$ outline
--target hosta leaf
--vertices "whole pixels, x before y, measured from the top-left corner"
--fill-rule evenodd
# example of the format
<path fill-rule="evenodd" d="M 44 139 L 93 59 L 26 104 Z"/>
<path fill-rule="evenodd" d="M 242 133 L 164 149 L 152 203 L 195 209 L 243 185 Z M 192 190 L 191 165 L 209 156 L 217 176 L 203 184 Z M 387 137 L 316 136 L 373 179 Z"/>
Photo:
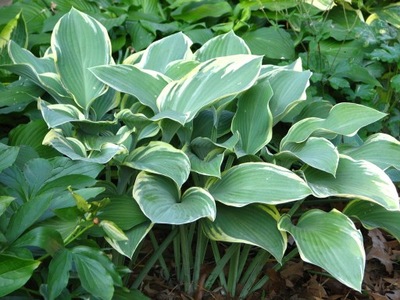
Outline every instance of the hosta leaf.
<path fill-rule="evenodd" d="M 6 296 L 8 294 L 18 289 L 24 285 L 29 279 L 32 275 L 34 270 L 40 265 L 40 261 L 24 259 L 18 257 L 0 254 L 0 297 Z"/>
<path fill-rule="evenodd" d="M 302 260 L 320 266 L 334 276 L 337 280 L 354 289 L 360 291 L 364 273 L 365 265 L 365 255 L 362 235 L 349 218 L 340 212 L 334 209 L 328 213 L 323 211 L 314 209 L 309 211 L 302 215 L 297 224 L 293 225 L 288 215 L 283 215 L 278 224 L 278 228 L 290 233 L 296 242 Z"/>
<path fill-rule="evenodd" d="M 128 241 L 121 241 L 117 242 L 106 237 L 105 238 L 110 245 L 117 251 L 123 255 L 131 259 L 140 243 L 147 234 L 151 229 L 154 224 L 148 221 L 145 221 L 124 232 L 127 237 L 128 237 Z"/>
<path fill-rule="evenodd" d="M 277 154 L 276 157 L 278 159 L 284 160 L 286 155 L 294 156 L 301 160 L 305 163 L 312 167 L 329 173 L 335 176 L 337 167 L 339 162 L 339 154 L 335 146 L 331 142 L 324 138 L 312 137 L 302 143 L 291 143 L 285 144 L 282 151 Z"/>
<path fill-rule="evenodd" d="M 224 98 L 241 92 L 247 89 L 253 85 L 259 73 L 261 62 L 261 57 L 249 55 L 233 55 L 231 56 L 219 57 L 202 63 L 196 67 L 182 79 L 169 83 L 163 90 L 157 99 L 157 105 L 162 114 L 154 116 L 154 121 L 167 117 L 181 123 L 182 125 L 192 120 L 201 109 L 212 104 L 217 101 Z"/>
<path fill-rule="evenodd" d="M 52 50 L 55 56 L 55 63 L 63 85 L 73 96 L 76 103 L 87 112 L 92 101 L 105 92 L 105 87 L 103 83 L 97 80 L 95 76 L 89 71 L 90 67 L 109 64 L 112 60 L 111 53 L 111 45 L 106 28 L 93 18 L 73 8 L 58 21 L 53 31 L 51 43 Z"/>
<path fill-rule="evenodd" d="M 155 112 L 159 112 L 156 103 L 156 99 L 163 89 L 168 84 L 169 79 L 160 73 L 150 70 L 139 69 L 135 66 L 129 65 L 112 65 L 108 66 L 100 66 L 89 69 L 98 79 L 118 91 L 135 96 L 142 104 L 151 108 Z"/>
<path fill-rule="evenodd" d="M 357 148 L 350 148 L 345 150 L 344 153 L 349 156 L 356 160 L 366 160 L 373 163 L 382 169 L 385 170 L 392 166 L 399 170 L 400 170 L 400 142 L 392 136 L 383 133 L 379 133 L 370 136 L 365 142 L 364 144 Z"/>
<path fill-rule="evenodd" d="M 385 114 L 371 108 L 362 105 L 351 103 L 338 103 L 330 111 L 328 116 L 326 119 L 316 118 L 315 117 L 304 119 L 296 123 L 290 128 L 288 134 L 281 140 L 281 149 L 288 143 L 292 142 L 299 143 L 304 142 L 308 137 L 316 133 L 320 134 L 329 133 L 333 133 L 348 136 L 352 136 L 356 134 L 360 128 L 361 128 L 377 121 L 385 116 Z"/>
<path fill-rule="evenodd" d="M 104 164 L 111 160 L 115 155 L 125 150 L 123 146 L 116 145 L 111 143 L 105 143 L 101 146 L 99 150 L 87 150 L 82 142 L 77 139 L 73 138 L 67 137 L 62 136 L 58 130 L 51 130 L 46 136 L 42 143 L 45 145 L 49 145 L 53 146 L 56 150 L 74 160 L 81 160 L 83 161 Z"/>
<path fill-rule="evenodd" d="M 231 130 L 233 132 L 238 132 L 240 135 L 240 139 L 235 151 L 238 157 L 250 154 L 255 154 L 271 140 L 272 136 L 272 130 L 273 120 L 271 112 L 269 108 L 269 102 L 273 94 L 271 87 L 268 81 L 264 81 L 256 85 L 251 88 L 239 97 L 238 106 L 234 117 L 232 121 Z"/>
<path fill-rule="evenodd" d="M 249 31 L 243 34 L 243 38 L 251 50 L 253 54 L 261 55 L 265 55 L 265 57 L 273 59 L 287 59 L 292 60 L 295 56 L 294 43 L 289 33 L 285 30 L 281 28 L 274 26 L 266 27 L 260 28 L 254 31 Z"/>
<path fill-rule="evenodd" d="M 203 230 L 209 238 L 219 241 L 242 243 L 254 245 L 262 248 L 271 253 L 280 263 L 285 252 L 287 241 L 285 233 L 278 230 L 277 225 L 277 221 L 279 214 L 275 208 L 261 205 L 249 205 L 244 207 L 238 208 L 227 206 L 221 204 L 217 206 L 218 213 L 216 219 L 212 222 L 206 219 L 201 220 Z"/>
<path fill-rule="evenodd" d="M 11 203 L 11 202 L 15 200 L 15 198 L 8 196 L 0 196 L 0 216 L 5 212 L 7 208 Z"/>
<path fill-rule="evenodd" d="M 400 242 L 400 210 L 392 211 L 388 211 L 383 207 L 379 205 L 366 201 L 360 200 L 354 200 L 347 205 L 343 211 L 343 213 L 350 217 L 353 217 L 361 221 L 364 227 L 369 230 L 377 228 L 381 228 L 385 230 L 395 237 Z"/>
<path fill-rule="evenodd" d="M 201 218 L 206 217 L 212 220 L 215 220 L 216 209 L 213 197 L 205 190 L 201 188 L 195 187 L 190 188 L 181 196 L 176 184 L 171 180 L 165 177 L 144 172 L 141 172 L 136 179 L 133 191 L 133 196 L 138 203 L 143 212 L 153 223 L 176 224 L 184 224 L 193 222 Z"/>
<path fill-rule="evenodd" d="M 70 251 L 66 249 L 62 249 L 54 255 L 52 260 L 50 262 L 49 266 L 48 283 L 47 281 L 48 287 L 48 295 L 49 299 L 54 299 L 60 295 L 63 289 L 67 286 L 69 278 L 69 273 L 72 268 L 72 255 Z"/>
<path fill-rule="evenodd" d="M 137 148 L 125 159 L 123 164 L 132 168 L 149 172 L 165 176 L 171 178 L 180 188 L 188 178 L 190 171 L 190 163 L 189 159 L 185 153 L 164 142 L 155 141 L 146 146 Z"/>
<path fill-rule="evenodd" d="M 355 160 L 347 156 L 341 155 L 335 177 L 330 174 L 309 167 L 304 170 L 304 175 L 308 184 L 312 190 L 314 195 L 318 197 L 328 197 L 333 196 L 353 198 L 359 198 L 379 204 L 389 210 L 399 210 L 399 204 L 396 188 L 388 176 L 377 166 L 367 161 L 361 160 Z"/>
<path fill-rule="evenodd" d="M 47 124 L 49 128 L 54 128 L 63 124 L 73 121 L 81 120 L 85 120 L 85 116 L 79 109 L 72 105 L 64 104 L 51 104 L 43 100 L 39 99 L 38 106 L 41 111 L 43 118 Z"/>
<path fill-rule="evenodd" d="M 124 233 L 114 222 L 107 220 L 102 220 L 99 225 L 104 231 L 106 233 L 107 237 L 117 242 L 121 241 L 125 241 L 129 239 L 128 238 Z"/>
<path fill-rule="evenodd" d="M 274 118 L 274 124 L 281 120 L 292 108 L 300 102 L 306 100 L 306 96 L 305 92 L 309 84 L 309 79 L 311 76 L 311 72 L 307 70 L 308 71 L 285 70 L 284 69 L 269 77 L 269 81 L 271 85 L 273 91 L 273 95 L 270 101 L 270 107 L 272 114 Z"/>
<path fill-rule="evenodd" d="M 218 1 L 204 0 L 200 2 L 191 2 L 181 3 L 174 7 L 176 8 L 171 14 L 172 17 L 177 20 L 182 20 L 190 23 L 195 22 L 199 20 L 204 18 L 215 17 L 219 17 L 224 15 L 230 13 L 232 9 L 229 3 L 222 1 Z"/>
<path fill-rule="evenodd" d="M 165 74 L 168 64 L 174 61 L 184 59 L 190 58 L 192 54 L 190 47 L 192 45 L 192 41 L 184 34 L 180 32 L 173 34 L 168 36 L 151 44 L 143 53 L 143 55 L 140 61 L 137 65 L 138 68 L 152 70 Z"/>
<path fill-rule="evenodd" d="M 279 204 L 302 199 L 311 194 L 311 191 L 302 179 L 287 169 L 268 163 L 244 163 L 234 167 L 223 173 L 220 180 L 213 180 L 208 184 L 208 188 L 212 196 L 218 201 L 229 206 L 241 207 L 252 203 Z"/>
<path fill-rule="evenodd" d="M 233 31 L 229 31 L 228 33 L 216 36 L 205 43 L 200 49 L 196 51 L 195 56 L 196 59 L 203 62 L 213 58 L 230 55 L 243 54 L 251 54 L 250 50 L 242 38 L 238 37 Z"/>
<path fill-rule="evenodd" d="M 0 172 L 9 167 L 14 163 L 17 158 L 19 152 L 19 148 L 17 147 L 11 147 L 4 144 L 0 143 Z"/>
<path fill-rule="evenodd" d="M 164 74 L 173 80 L 178 80 L 185 76 L 187 74 L 200 64 L 200 62 L 199 61 L 189 60 L 179 60 L 172 62 L 168 65 Z"/>

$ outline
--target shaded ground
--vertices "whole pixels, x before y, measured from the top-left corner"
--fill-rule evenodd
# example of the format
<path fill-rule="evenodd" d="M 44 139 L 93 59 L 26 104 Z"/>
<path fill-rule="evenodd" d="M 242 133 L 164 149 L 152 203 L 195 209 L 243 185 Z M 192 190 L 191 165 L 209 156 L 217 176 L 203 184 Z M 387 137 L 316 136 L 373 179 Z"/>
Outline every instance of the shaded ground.
<path fill-rule="evenodd" d="M 252 300 L 266 299 L 277 300 L 326 299 L 330 300 L 345 299 L 400 300 L 400 246 L 398 241 L 378 230 L 373 230 L 365 233 L 364 238 L 367 256 L 367 260 L 362 293 L 357 292 L 350 289 L 331 277 L 319 268 L 303 262 L 298 257 L 289 262 L 278 272 L 266 267 L 263 275 L 267 274 L 270 278 L 269 283 L 246 299 Z M 171 280 L 167 282 L 160 274 L 159 270 L 156 267 L 146 279 L 140 289 L 152 299 L 168 300 L 177 299 L 232 299 L 223 294 L 222 288 L 217 286 L 211 291 L 201 290 L 201 296 L 191 297 L 180 291 L 180 286 Z"/>

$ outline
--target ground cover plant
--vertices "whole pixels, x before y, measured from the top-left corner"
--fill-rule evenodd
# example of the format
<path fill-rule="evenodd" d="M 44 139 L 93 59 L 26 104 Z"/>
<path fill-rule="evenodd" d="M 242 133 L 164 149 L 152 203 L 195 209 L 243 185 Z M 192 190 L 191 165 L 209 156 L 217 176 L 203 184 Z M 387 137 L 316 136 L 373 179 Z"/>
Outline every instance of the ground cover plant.
<path fill-rule="evenodd" d="M 4 27 L 10 41 L 4 44 L 3 78 L 1 112 L 5 117 L 2 132 L 0 176 L 1 203 L 0 230 L 0 295 L 70 299 L 90 296 L 102 299 L 144 297 L 140 292 L 145 275 L 158 263 L 166 280 L 176 280 L 186 294 L 199 298 L 216 285 L 222 287 L 222 294 L 243 299 L 263 286 L 270 278 L 261 272 L 267 262 L 274 261 L 274 271 L 298 254 L 303 261 L 319 266 L 348 287 L 361 292 L 366 258 L 361 229 L 381 228 L 399 240 L 399 198 L 394 182 L 400 166 L 399 155 L 400 141 L 385 133 L 369 134 L 365 128 L 385 118 L 386 114 L 362 104 L 322 98 L 322 79 L 303 67 L 305 55 L 284 65 L 275 58 L 252 53 L 250 30 L 240 37 L 231 29 L 196 46 L 189 35 L 179 31 L 150 43 L 139 52 L 121 55 L 107 29 L 100 21 L 75 8 L 69 9 L 56 20 L 48 49 L 27 48 L 29 36 L 24 18 L 19 13 Z M 137 266 L 144 239 L 150 241 L 154 252 L 141 267 Z M 174 268 L 166 264 L 166 248 L 172 249 Z M 323 71 L 333 89 L 338 81 Z M 206 265 L 209 269 L 207 278 L 201 278 Z M 288 239 L 295 240 L 295 247 L 289 245 Z"/>

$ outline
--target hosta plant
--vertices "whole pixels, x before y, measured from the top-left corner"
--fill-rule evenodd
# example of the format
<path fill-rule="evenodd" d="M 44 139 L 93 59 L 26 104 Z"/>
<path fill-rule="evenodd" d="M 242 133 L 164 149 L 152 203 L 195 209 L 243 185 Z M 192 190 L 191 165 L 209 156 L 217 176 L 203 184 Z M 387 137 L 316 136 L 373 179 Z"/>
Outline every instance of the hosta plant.
<path fill-rule="evenodd" d="M 41 121 L 49 127 L 41 142 L 68 158 L 60 158 L 56 153 L 50 162 L 39 158 L 33 162 L 28 161 L 18 172 L 33 177 L 31 165 L 48 170 L 33 182 L 47 183 L 53 162 L 61 159 L 84 166 L 104 167 L 93 192 L 82 196 L 81 187 L 65 183 L 63 192 L 69 186 L 76 203 L 63 203 L 63 208 L 83 211 L 83 220 L 92 222 L 85 234 L 84 245 L 79 245 L 79 235 L 74 241 L 76 245 L 71 251 L 66 242 L 42 259 L 49 259 L 52 272 L 43 283 L 42 294 L 56 296 L 74 286 L 68 279 L 69 272 L 76 272 L 79 278 L 91 267 L 85 257 L 94 258 L 94 251 L 112 249 L 112 261 L 116 263 L 135 258 L 140 241 L 148 234 L 155 250 L 154 254 L 129 288 L 139 288 L 146 272 L 158 259 L 168 278 L 169 272 L 162 255 L 169 243 L 173 243 L 176 276 L 188 293 L 199 292 L 200 273 L 207 247 L 211 247 L 216 265 L 203 286 L 210 289 L 217 278 L 228 294 L 243 298 L 252 291 L 262 286 L 267 278 L 257 278 L 270 255 L 280 265 L 297 253 L 288 252 L 288 235 L 292 235 L 302 260 L 321 267 L 345 285 L 360 291 L 365 267 L 365 254 L 359 222 L 366 228 L 383 228 L 399 239 L 399 200 L 395 185 L 385 172 L 391 168 L 400 169 L 398 154 L 400 143 L 386 134 L 376 134 L 364 141 L 356 135 L 360 129 L 381 119 L 386 115 L 369 107 L 351 103 L 332 104 L 320 98 L 306 97 L 311 72 L 302 69 L 300 59 L 284 66 L 263 64 L 263 57 L 252 54 L 245 42 L 231 31 L 210 40 L 193 52 L 191 39 L 183 33 L 176 33 L 153 43 L 144 51 L 132 54 L 121 64 L 115 64 L 111 52 L 110 40 L 104 27 L 92 17 L 73 9 L 58 21 L 52 34 L 51 46 L 43 57 L 38 58 L 11 40 L 7 46 L 12 63 L 1 67 L 42 88 L 44 94 L 36 99 Z M 100 298 L 111 299 L 115 287 L 130 281 L 120 280 L 113 264 L 104 256 L 99 262 L 105 273 L 100 286 L 81 278 L 82 289 Z M 10 162 L 4 169 L 1 184 L 8 187 L 2 189 L 5 215 L 12 213 L 7 207 L 16 193 L 16 185 L 8 185 L 10 172 L 17 172 Z M 71 235 L 75 229 L 55 225 L 54 207 L 40 225 L 31 223 L 24 229 L 53 228 L 56 234 Z M 153 229 L 159 226 L 164 230 L 166 224 L 171 230 L 158 246 Z M 101 249 L 93 250 L 91 240 L 108 241 Z M 11 288 L 0 287 L 3 296 L 22 286 L 23 282 Z M 233 243 L 222 257 L 218 245 Z M 28 240 L 17 245 L 23 249 L 36 244 Z M 343 212 L 333 204 L 339 200 L 346 204 Z M 255 257 L 248 256 L 251 247 L 260 249 Z M 31 256 L 30 275 L 38 266 Z M 5 223 L 1 229 L 4 234 L 12 224 Z M 62 272 L 57 271 L 55 264 L 63 266 Z M 229 264 L 228 278 L 223 268 Z M 3 261 L 14 259 L 4 254 Z M 238 283 L 243 287 L 241 291 L 235 290 Z M 56 205 L 51 198 L 46 205 Z M 331 203 L 331 209 L 320 203 Z M 36 132 L 27 125 L 26 131 Z M 12 269 L 0 273 L 3 277 Z"/>

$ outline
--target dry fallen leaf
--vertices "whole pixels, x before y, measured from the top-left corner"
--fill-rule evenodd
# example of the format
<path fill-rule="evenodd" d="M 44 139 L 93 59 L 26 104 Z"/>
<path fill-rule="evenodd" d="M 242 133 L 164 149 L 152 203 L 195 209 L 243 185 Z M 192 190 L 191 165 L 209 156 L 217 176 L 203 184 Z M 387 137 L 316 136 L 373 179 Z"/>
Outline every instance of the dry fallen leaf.
<path fill-rule="evenodd" d="M 368 235 L 371 237 L 372 243 L 372 247 L 370 251 L 368 252 L 367 256 L 367 260 L 374 258 L 378 259 L 385 267 L 386 270 L 390 275 L 393 271 L 393 263 L 387 249 L 386 244 L 386 240 L 382 234 L 380 230 L 376 229 L 369 231 Z"/>

